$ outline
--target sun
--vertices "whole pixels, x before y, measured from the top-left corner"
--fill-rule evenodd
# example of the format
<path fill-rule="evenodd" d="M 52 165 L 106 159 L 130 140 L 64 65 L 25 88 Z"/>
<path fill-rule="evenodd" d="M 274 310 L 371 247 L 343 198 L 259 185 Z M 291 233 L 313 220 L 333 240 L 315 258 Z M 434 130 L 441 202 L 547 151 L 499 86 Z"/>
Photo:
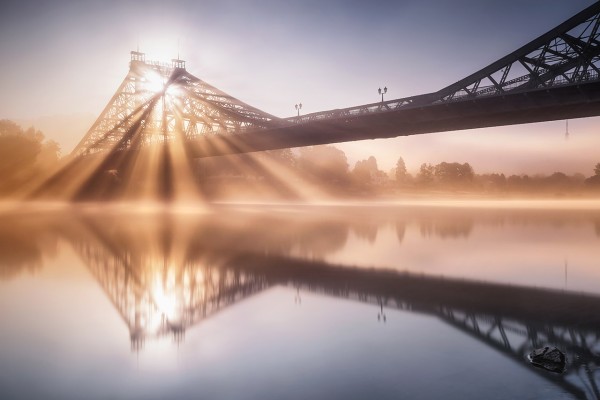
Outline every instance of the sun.
<path fill-rule="evenodd" d="M 172 59 L 177 59 L 179 50 L 177 40 L 170 40 L 159 38 L 161 39 L 155 39 L 150 41 L 144 42 L 140 49 L 142 51 L 146 54 L 146 58 L 149 60 L 170 63 Z"/>
<path fill-rule="evenodd" d="M 145 83 L 146 90 L 147 90 L 153 93 L 157 93 L 162 92 L 165 88 L 166 78 L 157 72 L 152 70 L 148 70 L 144 75 Z"/>

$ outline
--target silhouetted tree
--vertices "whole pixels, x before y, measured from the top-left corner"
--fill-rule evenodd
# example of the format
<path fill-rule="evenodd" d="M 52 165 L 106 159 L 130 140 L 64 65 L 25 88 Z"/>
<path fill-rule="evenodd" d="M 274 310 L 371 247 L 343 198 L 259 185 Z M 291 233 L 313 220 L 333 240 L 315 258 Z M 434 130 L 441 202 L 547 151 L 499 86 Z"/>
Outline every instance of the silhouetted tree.
<path fill-rule="evenodd" d="M 37 156 L 41 150 L 41 144 L 38 142 L 22 135 L 2 135 L 0 138 L 0 175 L 4 177 L 17 175 L 32 168 L 36 161 Z"/>
<path fill-rule="evenodd" d="M 587 186 L 594 189 L 600 189 L 600 163 L 599 163 L 595 165 L 594 170 L 594 175 L 586 179 L 585 182 L 586 186 Z"/>
<path fill-rule="evenodd" d="M 399 158 L 396 164 L 395 173 L 395 178 L 398 183 L 402 183 L 406 182 L 407 178 L 407 171 L 405 163 L 402 157 L 399 157 Z"/>
<path fill-rule="evenodd" d="M 45 173 L 58 161 L 60 153 L 60 147 L 55 141 L 45 141 L 44 135 L 40 132 L 32 128 L 25 130 L 11 120 L 0 120 L 0 192 L 6 193 L 12 191 L 38 174 Z"/>
<path fill-rule="evenodd" d="M 361 160 L 356 163 L 352 173 L 356 183 L 360 185 L 378 184 L 387 179 L 387 175 L 383 171 L 379 170 L 376 158 L 371 156 L 366 160 Z"/>
<path fill-rule="evenodd" d="M 493 173 L 491 174 L 485 174 L 480 176 L 479 179 L 482 185 L 485 190 L 502 191 L 506 190 L 507 186 L 507 179 L 504 174 Z M 518 179 L 520 177 L 514 176 Z"/>
<path fill-rule="evenodd" d="M 296 165 L 296 158 L 291 149 L 281 149 L 279 150 L 275 150 L 265 151 L 263 155 L 271 160 L 281 164 L 289 168 L 294 168 Z"/>
<path fill-rule="evenodd" d="M 60 145 L 56 141 L 52 140 L 47 140 L 41 144 L 42 146 L 37 158 L 37 164 L 42 168 L 50 167 L 54 165 L 58 162 L 60 158 L 61 150 Z"/>
<path fill-rule="evenodd" d="M 559 189 L 563 189 L 571 186 L 571 179 L 565 174 L 561 172 L 555 172 L 545 179 L 546 183 L 549 187 Z"/>
<path fill-rule="evenodd" d="M 571 176 L 570 175 L 570 180 L 571 180 L 573 184 L 579 185 L 583 183 L 585 181 L 586 177 L 581 173 L 576 173 Z"/>
<path fill-rule="evenodd" d="M 443 162 L 435 166 L 434 171 L 434 175 L 439 183 L 449 185 L 463 185 L 472 181 L 474 177 L 474 172 L 470 164 L 466 163 L 462 164 L 455 162 L 451 163 Z"/>
<path fill-rule="evenodd" d="M 297 162 L 298 169 L 302 172 L 325 183 L 336 184 L 344 183 L 348 181 L 348 171 L 349 167 L 346 155 L 343 151 L 329 145 L 317 146 L 302 147 L 299 151 Z"/>
<path fill-rule="evenodd" d="M 424 163 L 420 165 L 420 169 L 417 175 L 417 182 L 420 184 L 425 185 L 429 185 L 433 183 L 434 177 L 434 166 L 430 164 Z"/>

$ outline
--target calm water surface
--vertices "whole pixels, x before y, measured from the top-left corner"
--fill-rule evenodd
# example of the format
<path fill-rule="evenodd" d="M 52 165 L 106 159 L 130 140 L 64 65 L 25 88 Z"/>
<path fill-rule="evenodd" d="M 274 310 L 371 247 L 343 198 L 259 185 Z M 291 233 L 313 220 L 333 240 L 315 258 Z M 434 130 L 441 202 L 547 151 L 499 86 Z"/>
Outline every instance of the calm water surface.
<path fill-rule="evenodd" d="M 600 209 L 401 206 L 292 206 L 222 205 L 204 210 L 134 210 L 85 206 L 45 210 L 29 207 L 0 212 L 0 398 L 5 399 L 392 399 L 537 399 L 600 399 L 598 367 L 600 360 Z M 524 358 L 533 348 L 552 344 L 567 352 L 570 367 L 562 376 L 531 367 Z"/>

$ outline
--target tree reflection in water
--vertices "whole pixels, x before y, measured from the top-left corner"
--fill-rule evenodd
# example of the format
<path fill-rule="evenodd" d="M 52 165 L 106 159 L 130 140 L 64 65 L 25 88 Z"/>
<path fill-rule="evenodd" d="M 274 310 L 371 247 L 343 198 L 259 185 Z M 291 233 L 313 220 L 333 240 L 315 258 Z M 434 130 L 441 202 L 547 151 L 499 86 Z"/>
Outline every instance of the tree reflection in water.
<path fill-rule="evenodd" d="M 22 215 L 0 214 L 0 279 L 5 279 L 15 277 L 24 270 L 34 272 L 43 266 L 42 256 L 54 256 L 57 251 L 57 239 L 48 228 L 48 224 L 51 220 L 42 221 L 38 218 L 25 217 L 24 219 Z"/>

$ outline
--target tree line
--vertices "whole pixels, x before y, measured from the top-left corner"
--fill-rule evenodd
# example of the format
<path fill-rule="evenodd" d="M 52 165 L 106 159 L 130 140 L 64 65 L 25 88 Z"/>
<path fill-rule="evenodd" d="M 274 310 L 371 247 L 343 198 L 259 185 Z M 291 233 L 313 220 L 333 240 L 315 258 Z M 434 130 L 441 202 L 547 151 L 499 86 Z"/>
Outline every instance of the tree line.
<path fill-rule="evenodd" d="M 57 165 L 60 157 L 60 147 L 58 143 L 52 140 L 47 140 L 42 132 L 33 128 L 24 129 L 13 121 L 7 120 L 0 120 L 0 195 L 8 195 L 16 191 L 26 183 L 47 173 Z"/>
<path fill-rule="evenodd" d="M 391 195 L 404 192 L 464 192 L 498 194 L 506 193 L 556 195 L 600 191 L 600 162 L 595 166 L 594 175 L 587 177 L 582 174 L 569 175 L 558 171 L 548 175 L 541 175 L 490 173 L 478 174 L 468 162 L 441 162 L 437 164 L 423 163 L 415 174 L 409 173 L 402 157 L 399 157 L 394 168 L 389 171 L 384 171 L 379 168 L 377 159 L 373 156 L 357 161 L 352 167 L 343 151 L 331 145 L 324 145 L 264 152 L 255 154 L 208 158 L 197 161 L 196 169 L 198 178 L 201 182 L 251 181 L 253 186 L 260 182 L 276 186 L 278 181 L 264 165 L 274 165 L 278 168 L 294 172 L 286 184 L 293 183 L 294 176 L 310 181 L 331 192 L 343 195 Z"/>
<path fill-rule="evenodd" d="M 600 190 L 600 163 L 596 164 L 593 176 L 587 177 L 580 173 L 569 175 L 559 171 L 548 175 L 540 174 L 533 175 L 523 174 L 513 174 L 508 176 L 503 173 L 492 173 L 476 174 L 474 170 L 469 163 L 450 162 L 442 162 L 436 165 L 425 163 L 421 165 L 419 171 L 414 177 L 407 173 L 402 159 L 400 158 L 395 169 L 396 182 L 401 186 L 426 189 L 457 190 L 480 192 L 495 194 L 503 193 L 544 194 L 553 194 L 557 195 Z"/>
<path fill-rule="evenodd" d="M 392 195 L 407 192 L 428 192 L 453 191 L 496 194 L 511 193 L 556 195 L 589 192 L 600 192 L 600 163 L 596 164 L 593 175 L 587 177 L 581 174 L 568 175 L 559 171 L 546 175 L 506 175 L 502 173 L 477 174 L 468 162 L 441 162 L 437 164 L 423 163 L 415 174 L 409 173 L 402 157 L 398 158 L 395 167 L 389 171 L 381 170 L 374 155 L 358 161 L 351 166 L 344 152 L 331 144 L 236 155 L 208 158 L 194 160 L 192 167 L 199 185 L 209 197 L 235 187 L 258 188 L 269 188 L 269 193 L 281 197 L 293 196 L 293 188 L 301 182 L 308 182 L 334 195 L 356 196 Z M 13 193 L 32 179 L 39 179 L 54 169 L 60 161 L 60 147 L 56 141 L 46 139 L 43 133 L 33 128 L 24 129 L 11 120 L 0 120 L 0 195 L 5 196 Z"/>

